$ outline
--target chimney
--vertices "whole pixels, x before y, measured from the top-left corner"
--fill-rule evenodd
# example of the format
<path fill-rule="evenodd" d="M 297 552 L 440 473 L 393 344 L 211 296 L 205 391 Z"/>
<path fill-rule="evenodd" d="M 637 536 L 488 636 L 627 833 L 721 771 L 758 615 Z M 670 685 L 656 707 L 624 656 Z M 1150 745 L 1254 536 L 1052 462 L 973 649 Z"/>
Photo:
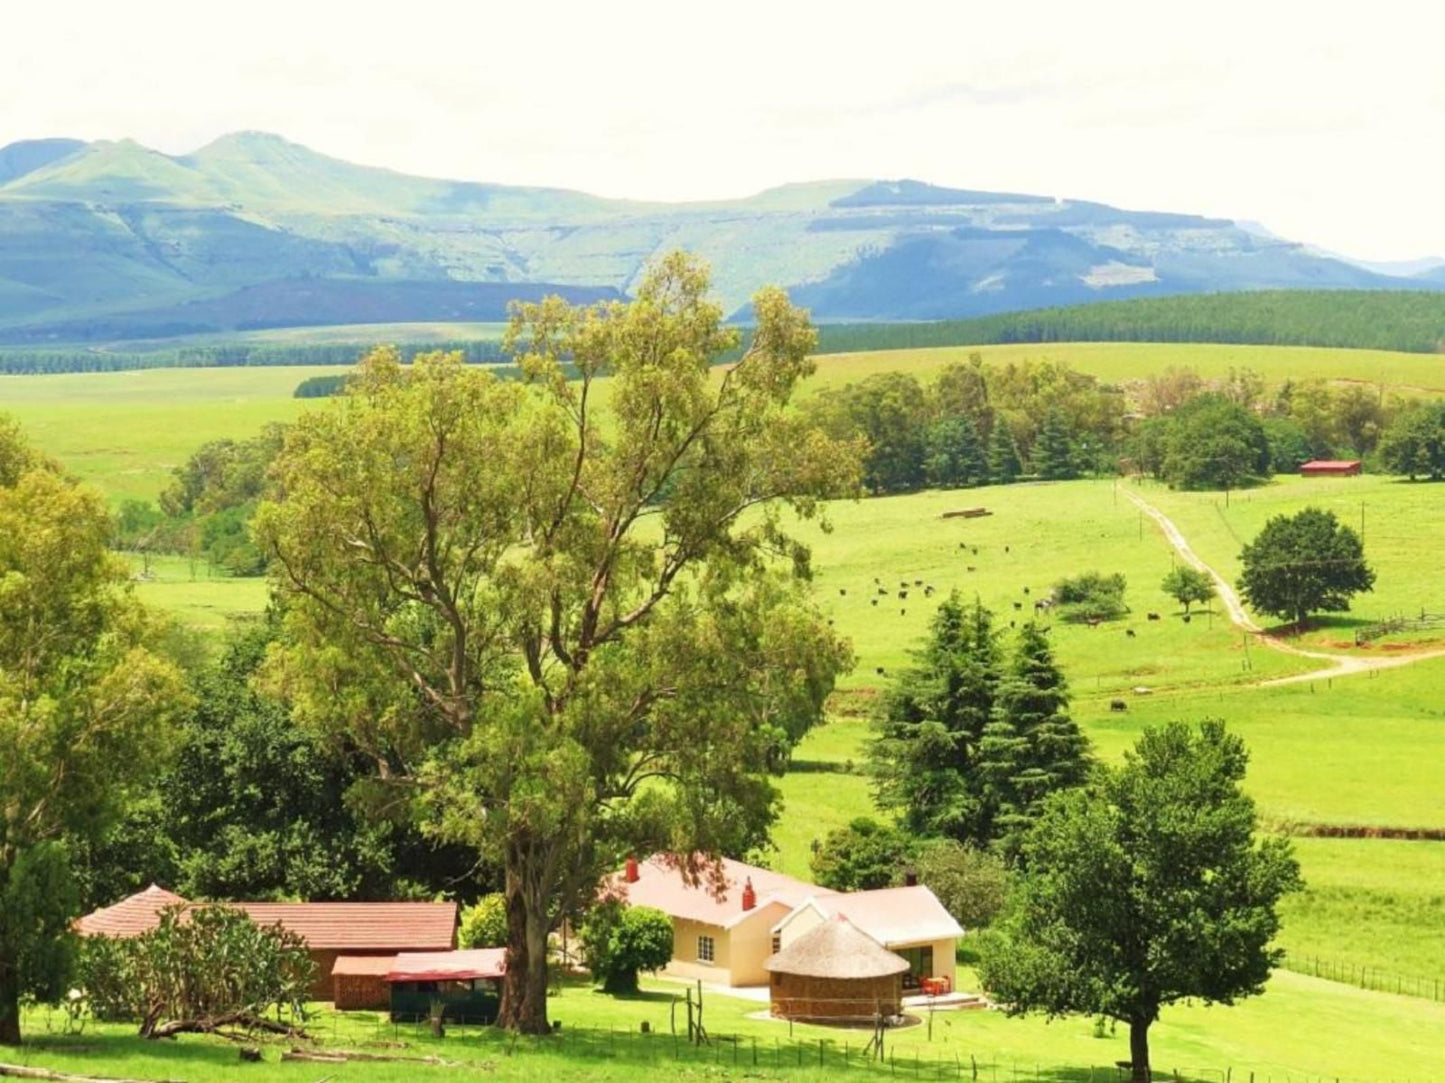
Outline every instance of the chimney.
<path fill-rule="evenodd" d="M 756 907 L 757 901 L 755 890 L 751 882 L 750 876 L 745 881 L 742 893 L 741 903 L 743 911 L 750 911 Z"/>
<path fill-rule="evenodd" d="M 624 875 L 625 882 L 630 883 L 637 883 L 640 877 L 639 866 L 636 856 L 629 856 L 626 861 Z"/>
<path fill-rule="evenodd" d="M 905 873 L 904 880 L 905 886 L 912 887 L 918 885 L 918 876 L 916 871 L 909 870 Z"/>

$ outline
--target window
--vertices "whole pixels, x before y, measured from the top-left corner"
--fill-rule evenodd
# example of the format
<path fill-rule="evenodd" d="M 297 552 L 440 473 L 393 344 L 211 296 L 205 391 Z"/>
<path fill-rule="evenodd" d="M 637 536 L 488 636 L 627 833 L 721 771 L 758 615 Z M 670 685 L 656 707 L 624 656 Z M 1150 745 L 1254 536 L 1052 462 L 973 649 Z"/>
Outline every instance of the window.
<path fill-rule="evenodd" d="M 933 946 L 897 949 L 897 953 L 909 963 L 909 971 L 903 975 L 904 988 L 909 989 L 918 988 L 922 979 L 933 976 Z"/>
<path fill-rule="evenodd" d="M 781 937 L 779 933 L 773 933 L 771 939 L 771 951 L 774 955 L 781 951 Z"/>
<path fill-rule="evenodd" d="M 699 936 L 697 946 L 697 957 L 700 962 L 712 963 L 715 959 L 715 942 L 713 937 L 709 936 Z"/>

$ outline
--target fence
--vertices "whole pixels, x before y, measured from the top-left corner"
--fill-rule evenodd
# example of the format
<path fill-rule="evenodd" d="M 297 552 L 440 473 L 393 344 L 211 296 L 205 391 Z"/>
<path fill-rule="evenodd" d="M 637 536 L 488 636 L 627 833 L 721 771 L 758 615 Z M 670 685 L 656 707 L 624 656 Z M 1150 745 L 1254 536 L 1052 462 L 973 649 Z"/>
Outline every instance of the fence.
<path fill-rule="evenodd" d="M 1407 631 L 1429 631 L 1445 627 L 1445 615 L 1427 613 L 1422 610 L 1418 618 L 1407 618 L 1399 616 L 1357 629 L 1355 633 L 1355 644 L 1358 646 L 1390 634 Z"/>
<path fill-rule="evenodd" d="M 1437 977 L 1433 978 L 1395 974 L 1374 966 L 1346 963 L 1307 955 L 1287 956 L 1281 966 L 1291 971 L 1358 987 L 1363 989 L 1440 1001 L 1445 1001 L 1445 978 Z"/>

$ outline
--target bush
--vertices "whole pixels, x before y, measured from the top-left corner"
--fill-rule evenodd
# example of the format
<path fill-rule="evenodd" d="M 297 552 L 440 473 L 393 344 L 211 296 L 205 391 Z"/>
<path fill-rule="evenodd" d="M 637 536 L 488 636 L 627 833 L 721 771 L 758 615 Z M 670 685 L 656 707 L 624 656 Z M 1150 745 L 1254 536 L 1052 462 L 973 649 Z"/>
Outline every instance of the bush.
<path fill-rule="evenodd" d="M 671 918 L 662 911 L 648 907 L 630 907 L 618 900 L 609 900 L 594 906 L 585 917 L 580 930 L 585 962 L 595 978 L 601 981 L 605 991 L 611 993 L 635 993 L 638 988 L 638 971 L 657 971 L 671 960 L 673 949 L 673 931 Z"/>
<path fill-rule="evenodd" d="M 962 844 L 952 839 L 937 839 L 923 843 L 917 863 L 920 882 L 930 888 L 953 917 L 968 931 L 988 926 L 1003 909 L 1009 885 L 1008 874 L 1003 860 L 995 854 Z"/>
<path fill-rule="evenodd" d="M 458 937 L 459 946 L 464 949 L 506 947 L 508 940 L 508 931 L 505 898 L 501 893 L 493 893 L 482 897 L 478 902 L 464 911 L 461 916 Z"/>
<path fill-rule="evenodd" d="M 838 891 L 872 890 L 896 884 L 913 856 L 913 841 L 898 829 L 866 817 L 854 819 L 847 827 L 830 832 L 812 858 L 811 867 L 817 884 Z"/>
<path fill-rule="evenodd" d="M 1124 601 L 1127 579 L 1121 574 L 1106 575 L 1095 571 L 1064 579 L 1055 584 L 1052 597 L 1058 608 L 1058 616 L 1063 620 L 1075 622 L 1117 619 L 1127 613 L 1128 608 Z"/>

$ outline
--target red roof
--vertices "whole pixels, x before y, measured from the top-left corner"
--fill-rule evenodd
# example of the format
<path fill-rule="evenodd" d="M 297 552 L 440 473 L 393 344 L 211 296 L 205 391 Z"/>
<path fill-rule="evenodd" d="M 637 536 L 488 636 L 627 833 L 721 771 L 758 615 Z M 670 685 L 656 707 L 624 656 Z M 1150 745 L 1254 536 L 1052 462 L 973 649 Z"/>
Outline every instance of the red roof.
<path fill-rule="evenodd" d="M 501 978 L 505 974 L 506 948 L 491 948 L 432 953 L 403 953 L 396 956 L 392 967 L 386 975 L 387 982 L 492 979 Z"/>
<path fill-rule="evenodd" d="M 311 950 L 446 950 L 454 946 L 458 906 L 454 903 L 250 903 L 235 903 L 260 925 L 280 923 L 289 930 L 301 936 Z"/>
<path fill-rule="evenodd" d="M 886 947 L 962 937 L 965 932 L 927 886 L 913 885 L 821 896 L 809 902 L 825 916 L 844 917 Z"/>
<path fill-rule="evenodd" d="M 725 885 L 721 895 L 716 895 L 708 873 L 704 871 L 701 882 L 688 885 L 679 869 L 656 856 L 638 864 L 639 880 L 628 884 L 622 874 L 613 875 L 608 886 L 624 895 L 629 904 L 654 907 L 674 917 L 725 927 L 732 925 L 778 902 L 790 910 L 809 898 L 832 895 L 827 889 L 769 870 L 726 858 L 720 859 Z M 753 886 L 757 905 L 751 910 L 742 909 L 743 886 L 750 880 Z"/>
<path fill-rule="evenodd" d="M 331 972 L 332 976 L 363 977 L 378 977 L 385 978 L 395 964 L 396 955 L 375 955 L 367 956 L 339 955 L 334 962 Z"/>
<path fill-rule="evenodd" d="M 1360 460 L 1312 460 L 1301 465 L 1300 470 L 1343 470 L 1358 469 L 1361 465 Z"/>
<path fill-rule="evenodd" d="M 130 938 L 137 937 L 155 928 L 159 922 L 159 912 L 166 907 L 186 904 L 188 900 L 153 884 L 147 888 L 112 905 L 95 911 L 80 918 L 76 923 L 76 930 L 83 936 L 106 936 L 116 938 Z"/>
<path fill-rule="evenodd" d="M 261 903 L 243 902 L 216 904 L 236 906 L 261 925 L 280 924 L 303 938 L 311 950 L 348 950 L 357 952 L 444 951 L 454 946 L 458 906 L 454 903 Z M 128 938 L 141 935 L 157 926 L 159 910 L 172 905 L 198 905 L 153 884 L 148 889 L 80 918 L 75 925 L 80 934 Z"/>

